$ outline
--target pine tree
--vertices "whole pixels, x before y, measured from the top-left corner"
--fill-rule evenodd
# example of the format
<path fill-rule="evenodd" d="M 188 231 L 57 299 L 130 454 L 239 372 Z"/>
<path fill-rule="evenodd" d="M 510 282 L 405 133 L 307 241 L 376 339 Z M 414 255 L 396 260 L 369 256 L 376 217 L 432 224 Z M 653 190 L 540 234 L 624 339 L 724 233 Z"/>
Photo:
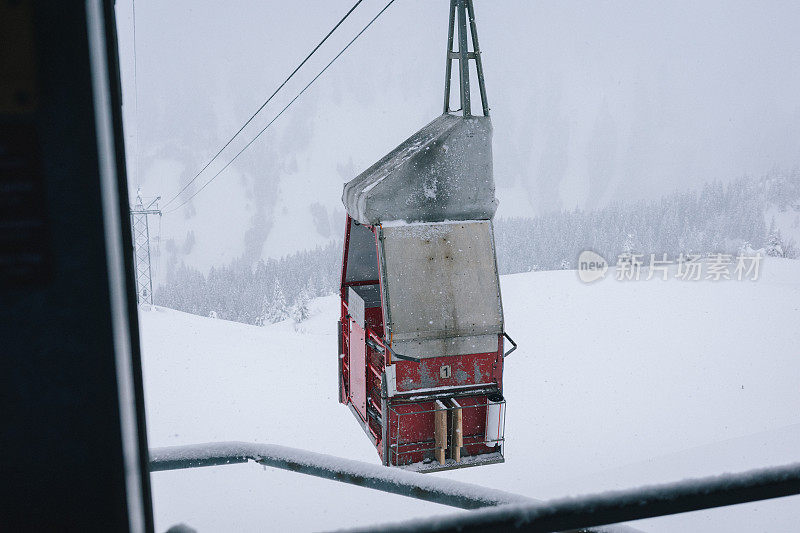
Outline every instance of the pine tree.
<path fill-rule="evenodd" d="M 780 231 L 776 227 L 775 221 L 773 217 L 770 226 L 765 245 L 767 256 L 774 257 L 785 257 L 785 255 L 782 243 Z"/>
<path fill-rule="evenodd" d="M 289 312 L 285 296 L 280 281 L 276 279 L 273 285 L 272 295 L 269 299 L 265 299 L 262 306 L 263 323 L 272 323 L 282 321 L 289 317 Z"/>
<path fill-rule="evenodd" d="M 309 305 L 311 298 L 309 294 L 308 288 L 306 285 L 299 293 L 292 308 L 291 313 L 293 319 L 296 324 L 306 321 L 310 316 L 310 312 Z"/>

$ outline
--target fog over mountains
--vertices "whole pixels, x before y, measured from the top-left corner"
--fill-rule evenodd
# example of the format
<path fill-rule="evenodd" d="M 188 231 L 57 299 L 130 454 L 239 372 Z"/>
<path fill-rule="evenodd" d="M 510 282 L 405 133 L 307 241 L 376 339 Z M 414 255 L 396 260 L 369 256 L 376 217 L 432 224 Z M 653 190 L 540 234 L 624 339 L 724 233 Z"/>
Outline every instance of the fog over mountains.
<path fill-rule="evenodd" d="M 474 0 L 494 127 L 494 161 L 500 217 L 532 216 L 563 208 L 598 208 L 615 201 L 653 198 L 709 182 L 796 168 L 800 162 L 800 42 L 796 29 L 800 6 L 797 2 L 547 2 L 520 0 Z M 326 243 L 344 229 L 341 186 L 441 112 L 448 1 L 444 0 L 398 0 L 251 148 L 184 207 L 152 223 L 151 233 L 160 236 L 157 277 L 163 277 L 167 265 L 183 262 L 202 271 L 237 259 L 275 258 Z M 131 195 L 139 185 L 144 195 L 170 199 L 214 154 L 352 5 L 353 0 L 239 1 L 136 1 L 136 52 L 134 61 L 132 3 L 121 0 L 117 4 Z M 250 140 L 386 3 L 382 0 L 366 0 L 289 85 L 194 184 L 202 185 Z M 166 208 L 168 212 L 189 196 L 183 195 Z"/>

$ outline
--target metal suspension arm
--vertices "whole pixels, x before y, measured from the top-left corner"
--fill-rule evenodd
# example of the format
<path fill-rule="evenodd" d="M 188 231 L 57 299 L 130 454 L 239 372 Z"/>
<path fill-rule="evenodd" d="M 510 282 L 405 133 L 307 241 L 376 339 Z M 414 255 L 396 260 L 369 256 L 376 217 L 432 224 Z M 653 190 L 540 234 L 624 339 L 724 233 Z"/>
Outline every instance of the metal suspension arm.
<path fill-rule="evenodd" d="M 469 60 L 475 61 L 482 106 L 483 116 L 489 117 L 489 109 L 475 20 L 474 8 L 472 0 L 450 0 L 450 6 L 446 60 L 444 102 L 443 110 L 445 114 L 451 112 L 450 105 L 450 100 L 452 69 L 452 61 L 458 60 L 459 66 L 460 110 L 464 117 L 472 117 Z M 458 27 L 458 51 L 453 50 L 456 23 Z M 469 40 L 468 33 L 471 34 L 472 52 L 469 51 Z M 469 31 L 467 22 L 469 20 Z"/>
<path fill-rule="evenodd" d="M 394 351 L 386 340 L 377 335 L 373 330 L 367 328 L 367 338 L 366 343 L 374 350 L 384 353 L 387 351 L 396 359 L 420 363 L 421 359 L 416 357 L 397 353 Z"/>

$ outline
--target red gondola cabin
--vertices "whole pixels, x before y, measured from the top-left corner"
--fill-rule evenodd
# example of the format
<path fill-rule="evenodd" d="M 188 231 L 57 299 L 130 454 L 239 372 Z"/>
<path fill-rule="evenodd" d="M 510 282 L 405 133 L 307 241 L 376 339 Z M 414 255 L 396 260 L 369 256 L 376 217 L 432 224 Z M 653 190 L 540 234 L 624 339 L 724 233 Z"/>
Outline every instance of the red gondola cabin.
<path fill-rule="evenodd" d="M 502 396 L 504 347 L 503 315 L 491 218 L 496 208 L 491 170 L 491 127 L 487 117 L 463 118 L 445 114 L 432 122 L 376 164 L 345 186 L 344 201 L 348 211 L 342 268 L 339 367 L 340 402 L 347 405 L 377 448 L 383 463 L 426 471 L 503 461 L 505 403 Z M 452 157 L 468 144 L 469 156 Z"/>
<path fill-rule="evenodd" d="M 347 213 L 340 292 L 341 316 L 339 323 L 339 401 L 348 406 L 376 448 L 384 465 L 427 471 L 503 462 L 505 402 L 502 396 L 504 357 L 517 347 L 505 333 L 492 223 L 497 206 L 493 176 L 491 144 L 492 130 L 471 0 L 451 0 L 445 90 L 444 113 L 344 186 L 343 200 Z M 468 60 L 475 61 L 484 116 L 471 116 Z M 450 111 L 450 82 L 452 61 L 459 59 L 461 117 Z M 458 19 L 458 51 L 452 51 L 456 15 Z M 468 46 L 467 17 L 470 25 L 472 50 Z M 504 354 L 504 338 L 514 346 Z"/>

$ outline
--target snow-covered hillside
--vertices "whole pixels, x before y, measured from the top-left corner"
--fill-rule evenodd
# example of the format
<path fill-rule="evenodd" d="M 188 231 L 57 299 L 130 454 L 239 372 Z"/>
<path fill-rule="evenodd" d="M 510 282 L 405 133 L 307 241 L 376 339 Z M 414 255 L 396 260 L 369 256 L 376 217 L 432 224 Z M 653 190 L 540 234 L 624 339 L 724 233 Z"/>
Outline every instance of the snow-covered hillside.
<path fill-rule="evenodd" d="M 706 181 L 727 180 L 798 166 L 800 58 L 796 27 L 800 6 L 797 2 L 771 2 L 768 8 L 757 2 L 706 1 L 575 3 L 508 0 L 501 2 L 476 2 L 476 17 L 494 129 L 494 165 L 500 216 L 529 216 L 564 207 L 591 209 L 615 200 L 653 198 Z M 326 243 L 341 227 L 341 186 L 441 113 L 448 3 L 411 0 L 395 3 L 251 148 L 184 208 L 164 216 L 158 235 L 164 239 L 162 262 L 182 261 L 204 272 L 239 257 L 273 258 Z M 141 2 L 116 1 L 121 57 L 126 142 L 131 197 L 139 184 L 147 196 L 162 195 L 164 205 L 206 164 L 354 2 L 347 0 L 295 0 L 290 6 L 277 0 L 212 2 L 184 0 Z M 387 2 L 372 0 L 363 3 L 180 200 L 205 183 L 269 122 Z"/>
<path fill-rule="evenodd" d="M 620 488 L 797 461 L 800 440 L 800 262 L 772 259 L 762 262 L 759 281 L 615 281 L 613 277 L 589 286 L 578 281 L 575 271 L 535 272 L 501 278 L 507 329 L 521 346 L 507 361 L 504 392 L 508 401 L 506 464 L 432 474 L 480 484 L 541 499 Z M 161 308 L 141 310 L 149 440 L 152 447 L 212 441 L 244 440 L 288 445 L 378 464 L 377 455 L 348 410 L 337 403 L 335 324 L 338 304 L 333 296 L 312 301 L 312 318 L 298 325 L 288 322 L 259 327 L 199 317 Z M 324 530 L 456 512 L 451 508 L 292 473 L 246 464 L 152 474 L 157 531 L 181 522 L 203 531 Z M 632 525 L 645 531 L 792 531 L 800 520 L 800 497 L 637 522 Z"/>

